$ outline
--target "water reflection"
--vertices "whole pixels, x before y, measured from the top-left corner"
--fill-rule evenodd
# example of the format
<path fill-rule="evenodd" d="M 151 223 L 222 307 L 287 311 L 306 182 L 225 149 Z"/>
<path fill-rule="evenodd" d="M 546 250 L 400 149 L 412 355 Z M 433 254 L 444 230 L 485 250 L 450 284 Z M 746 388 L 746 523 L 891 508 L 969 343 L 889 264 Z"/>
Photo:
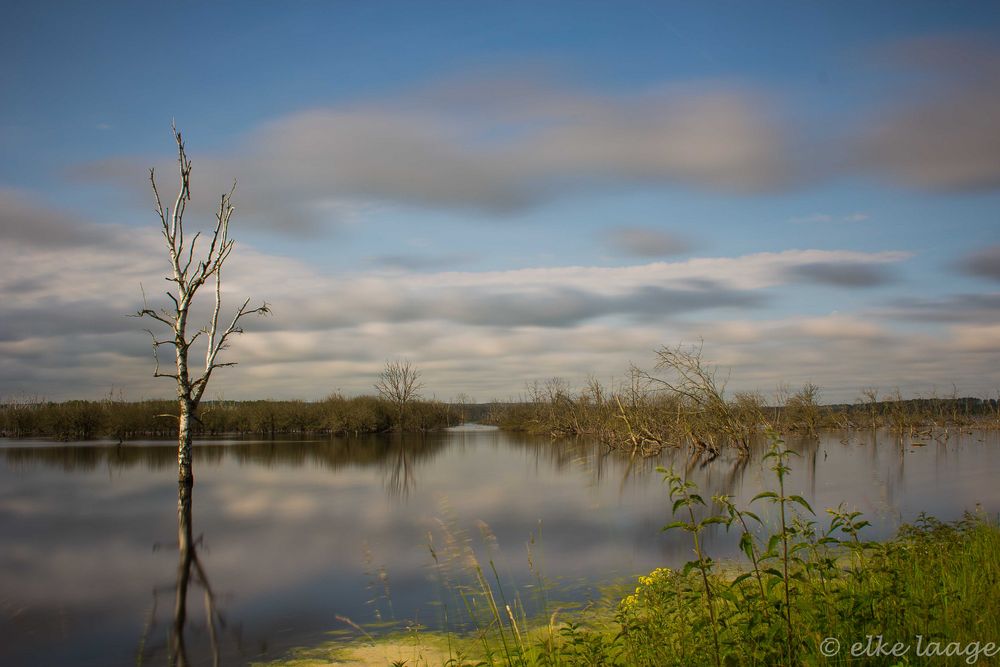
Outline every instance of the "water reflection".
<path fill-rule="evenodd" d="M 725 493 L 742 505 L 770 483 L 770 473 L 759 458 L 767 443 L 757 443 L 751 458 L 721 456 L 710 463 L 673 449 L 654 459 L 625 456 L 587 439 L 559 442 L 492 432 L 302 441 L 214 441 L 197 443 L 194 454 L 199 473 L 196 527 L 193 495 L 177 489 L 175 448 L 169 443 L 55 445 L 0 441 L 0 665 L 240 664 L 279 655 L 290 646 L 322 642 L 344 617 L 365 626 L 379 619 L 413 619 L 430 626 L 440 623 L 440 576 L 460 580 L 468 551 L 495 562 L 507 590 L 526 590 L 539 569 L 561 599 L 591 595 L 596 584 L 688 560 L 691 548 L 682 535 L 659 531 L 671 519 L 664 486 L 656 466 L 674 467 L 698 485 L 704 497 Z M 884 537 L 923 510 L 951 520 L 979 504 L 988 512 L 1000 511 L 1000 444 L 996 432 L 924 444 L 860 432 L 788 443 L 797 452 L 787 492 L 805 495 L 817 510 L 846 501 L 873 521 L 872 537 Z M 736 553 L 735 537 L 715 529 L 705 537 L 712 556 L 723 559 Z M 428 535 L 443 558 L 452 543 L 454 572 L 437 572 L 428 548 Z"/>
<path fill-rule="evenodd" d="M 204 617 L 202 621 L 208 641 L 205 651 L 214 666 L 220 665 L 221 659 L 219 632 L 227 627 L 199 553 L 203 537 L 195 537 L 193 518 L 193 487 L 189 484 L 179 483 L 177 511 L 177 564 L 173 587 L 154 587 L 152 606 L 146 618 L 136 652 L 135 665 L 160 664 L 165 654 L 166 662 L 170 667 L 187 667 L 193 664 L 204 664 L 205 660 L 191 660 L 192 651 L 188 637 L 191 633 L 192 622 L 189 616 L 189 596 L 201 591 Z M 158 612 L 160 595 L 164 592 L 172 593 L 173 600 L 172 612 L 166 627 L 166 639 L 160 637 Z M 195 655 L 202 648 L 196 640 Z"/>
<path fill-rule="evenodd" d="M 219 650 L 216 629 L 216 620 L 223 624 L 225 623 L 217 611 L 214 594 L 197 553 L 197 546 L 193 536 L 192 508 L 193 504 L 193 489 L 190 483 L 181 482 L 178 486 L 178 552 L 179 558 L 176 581 L 175 602 L 171 635 L 169 664 L 173 667 L 187 667 L 189 663 L 185 639 L 185 628 L 187 620 L 187 600 L 189 587 L 192 582 L 192 569 L 198 582 L 204 593 L 205 613 L 210 640 L 214 666 L 219 664 Z"/>
<path fill-rule="evenodd" d="M 351 466 L 378 464 L 391 468 L 404 444 L 410 464 L 432 459 L 449 443 L 448 437 L 440 434 L 421 434 L 403 437 L 396 433 L 392 436 L 303 440 L 296 439 L 244 440 L 219 440 L 198 442 L 194 451 L 195 459 L 204 465 L 216 465 L 228 459 L 243 464 L 269 468 L 295 466 L 316 467 L 334 471 Z M 99 441 L 62 444 L 41 441 L 0 439 L 7 446 L 0 446 L 0 455 L 9 467 L 15 470 L 23 466 L 43 465 L 67 471 L 88 471 L 100 469 L 117 472 L 139 467 L 152 471 L 176 468 L 176 445 L 163 441 L 137 441 L 114 445 Z"/>

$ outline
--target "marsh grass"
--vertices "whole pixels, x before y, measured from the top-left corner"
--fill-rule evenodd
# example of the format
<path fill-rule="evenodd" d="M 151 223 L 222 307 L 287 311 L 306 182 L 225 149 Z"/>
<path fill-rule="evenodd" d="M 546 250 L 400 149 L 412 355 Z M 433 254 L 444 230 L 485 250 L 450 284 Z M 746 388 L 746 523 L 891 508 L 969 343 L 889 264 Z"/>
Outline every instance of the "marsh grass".
<path fill-rule="evenodd" d="M 558 378 L 528 384 L 526 394 L 513 401 L 493 404 L 485 420 L 503 429 L 559 437 L 593 435 L 611 447 L 650 457 L 669 447 L 690 447 L 708 460 L 729 449 L 748 457 L 754 442 L 769 429 L 814 438 L 822 429 L 887 429 L 899 439 L 919 437 L 945 441 L 958 430 L 1000 428 L 1000 399 L 961 397 L 954 386 L 950 395 L 905 399 L 898 388 L 882 395 L 877 387 L 863 387 L 857 403 L 822 405 L 822 389 L 809 381 L 796 389 L 781 383 L 771 399 L 757 392 L 727 392 L 728 377 L 703 359 L 701 345 L 659 348 L 652 372 L 632 365 L 625 380 L 606 387 L 592 377 L 581 391 L 574 393 L 566 382 Z"/>
<path fill-rule="evenodd" d="M 619 664 L 642 665 L 957 664 L 965 664 L 965 657 L 921 658 L 912 649 L 917 637 L 945 643 L 1000 642 L 1000 530 L 983 516 L 969 515 L 956 523 L 944 523 L 925 516 L 902 528 L 895 539 L 882 543 L 865 541 L 862 536 L 868 524 L 860 514 L 840 507 L 825 511 L 830 520 L 823 529 L 806 499 L 784 492 L 790 452 L 774 434 L 768 456 L 776 487 L 755 496 L 750 505 L 771 504 L 771 525 L 749 508 L 739 508 L 727 497 L 716 497 L 711 505 L 721 510 L 696 522 L 689 511 L 693 505 L 707 506 L 689 485 L 667 470 L 666 477 L 676 498 L 674 509 L 690 518 L 666 527 L 685 530 L 692 536 L 695 558 L 678 571 L 658 570 L 640 580 L 638 588 L 621 602 L 617 619 L 622 632 L 613 640 L 622 644 L 627 658 Z M 737 576 L 721 571 L 701 552 L 696 538 L 704 526 L 717 522 L 740 532 L 740 548 L 746 560 Z M 875 636 L 910 645 L 908 662 L 895 657 L 866 655 L 859 661 L 846 650 L 830 659 L 821 654 L 820 645 L 827 636 L 837 638 L 844 647 Z"/>

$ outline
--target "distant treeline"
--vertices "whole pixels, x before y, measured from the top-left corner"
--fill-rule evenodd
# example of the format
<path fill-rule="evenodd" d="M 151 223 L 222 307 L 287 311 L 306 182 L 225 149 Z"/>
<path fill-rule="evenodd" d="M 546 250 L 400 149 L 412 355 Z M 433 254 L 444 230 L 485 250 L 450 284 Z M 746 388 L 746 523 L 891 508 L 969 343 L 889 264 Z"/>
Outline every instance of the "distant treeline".
<path fill-rule="evenodd" d="M 405 405 L 401 424 L 399 405 L 381 398 L 369 396 L 350 398 L 334 395 L 318 402 L 261 400 L 253 401 L 206 401 L 202 403 L 195 431 L 199 436 L 231 434 L 271 437 L 279 435 L 315 433 L 342 434 L 366 434 L 393 431 L 429 431 L 456 425 L 483 415 L 484 409 L 473 405 L 451 404 L 438 401 L 412 400 Z M 169 400 L 148 400 L 135 402 L 108 399 L 100 401 L 72 400 L 59 403 L 27 400 L 0 403 L 0 434 L 7 437 L 42 437 L 66 440 L 83 440 L 95 438 L 129 439 L 171 437 L 177 434 L 177 402 Z"/>
<path fill-rule="evenodd" d="M 592 379 L 583 390 L 575 391 L 558 378 L 529 385 L 525 395 L 515 400 L 478 404 L 419 400 L 393 401 L 371 395 L 349 398 L 336 394 L 319 401 L 203 401 L 194 433 L 200 436 L 236 435 L 270 437 L 301 434 L 361 434 L 432 431 L 466 422 L 483 422 L 508 430 L 557 437 L 585 435 L 595 437 L 613 447 L 651 455 L 668 446 L 690 445 L 711 455 L 730 447 L 748 453 L 753 440 L 769 429 L 809 436 L 824 428 L 886 428 L 900 434 L 923 434 L 929 429 L 945 429 L 936 436 L 947 436 L 947 429 L 972 426 L 1000 428 L 1000 406 L 997 399 L 951 396 L 904 399 L 898 389 L 883 395 L 875 388 L 861 388 L 857 403 L 823 405 L 820 388 L 810 382 L 795 390 L 782 386 L 770 400 L 757 392 L 726 393 L 724 383 L 718 382 L 713 369 L 702 364 L 700 349 L 661 348 L 653 373 L 632 366 L 626 381 L 609 388 Z M 110 398 L 100 401 L 68 401 L 59 403 L 27 400 L 0 402 L 0 435 L 11 437 L 45 437 L 65 440 L 163 438 L 177 435 L 177 401 L 157 400 L 130 402 Z"/>

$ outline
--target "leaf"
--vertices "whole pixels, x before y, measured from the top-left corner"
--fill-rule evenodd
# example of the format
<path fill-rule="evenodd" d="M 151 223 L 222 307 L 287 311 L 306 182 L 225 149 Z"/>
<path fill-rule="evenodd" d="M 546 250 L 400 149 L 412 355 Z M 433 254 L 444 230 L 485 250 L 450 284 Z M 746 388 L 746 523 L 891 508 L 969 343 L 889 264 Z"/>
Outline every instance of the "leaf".
<path fill-rule="evenodd" d="M 806 508 L 810 513 L 815 515 L 815 513 L 809 504 L 802 496 L 798 495 L 791 495 L 788 499 L 799 504 Z"/>
<path fill-rule="evenodd" d="M 752 575 L 749 573 L 743 573 L 737 577 L 731 582 L 731 586 L 735 587 L 739 585 L 743 581 L 749 578 Z"/>
<path fill-rule="evenodd" d="M 758 494 L 751 499 L 751 503 L 755 502 L 760 499 L 770 499 L 775 502 L 778 500 L 778 494 L 772 491 L 766 491 Z"/>
<path fill-rule="evenodd" d="M 678 528 L 687 529 L 688 524 L 682 521 L 675 521 L 671 523 L 664 526 L 661 530 L 665 532 L 674 529 Z"/>
<path fill-rule="evenodd" d="M 737 597 L 731 588 L 716 589 L 712 588 L 714 593 L 724 600 L 735 604 L 738 602 Z M 724 625 L 724 619 L 720 617 L 719 622 Z"/>

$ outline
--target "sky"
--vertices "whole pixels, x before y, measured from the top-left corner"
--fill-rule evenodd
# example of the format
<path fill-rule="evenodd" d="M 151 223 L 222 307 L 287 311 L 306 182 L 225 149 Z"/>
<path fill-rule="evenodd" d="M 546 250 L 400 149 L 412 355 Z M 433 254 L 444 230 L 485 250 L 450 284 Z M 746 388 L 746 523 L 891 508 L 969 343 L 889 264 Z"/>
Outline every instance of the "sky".
<path fill-rule="evenodd" d="M 865 386 L 909 396 L 995 395 L 1000 386 L 1000 5 L 990 2 L 443 2 L 6 2 L 0 32 L 0 389 L 0 400 L 172 396 L 171 380 L 154 377 L 147 322 L 128 317 L 144 304 L 164 305 L 168 262 L 151 196 L 149 168 L 169 200 L 178 185 L 171 122 L 183 132 L 193 167 L 188 233 L 210 226 L 219 195 L 237 181 L 231 234 L 238 242 L 223 274 L 229 311 L 248 297 L 271 304 L 272 315 L 250 321 L 223 360 L 240 362 L 213 375 L 206 398 L 319 398 L 369 393 L 386 360 L 408 359 L 421 371 L 426 398 L 487 400 L 521 397 L 530 383 L 556 377 L 579 389 L 592 377 L 613 387 L 633 364 L 652 370 L 658 348 L 697 345 L 728 389 L 773 395 L 779 385 L 819 384 L 824 402 L 855 401 Z"/>

